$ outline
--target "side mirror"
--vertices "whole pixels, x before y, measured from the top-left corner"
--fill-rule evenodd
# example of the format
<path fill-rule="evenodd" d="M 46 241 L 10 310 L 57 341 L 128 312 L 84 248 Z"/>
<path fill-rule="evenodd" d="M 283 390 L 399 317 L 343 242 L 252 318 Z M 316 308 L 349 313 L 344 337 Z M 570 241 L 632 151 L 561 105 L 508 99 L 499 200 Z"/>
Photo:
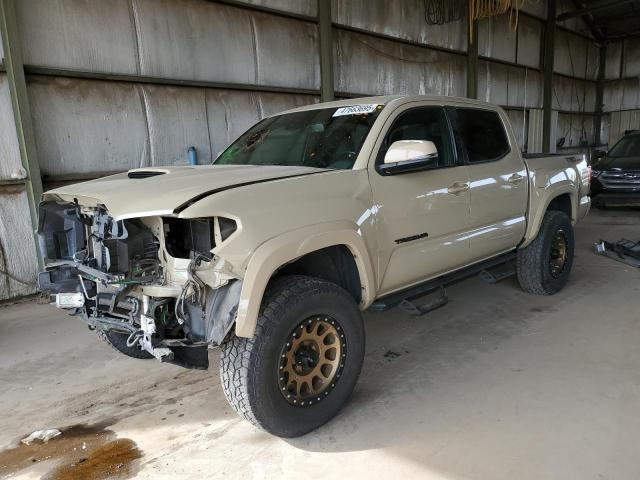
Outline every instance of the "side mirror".
<path fill-rule="evenodd" d="M 389 175 L 410 172 L 438 167 L 438 154 L 436 146 L 432 141 L 418 140 L 403 140 L 394 142 L 387 151 L 384 158 L 384 162 L 378 166 L 378 171 L 384 175 Z"/>

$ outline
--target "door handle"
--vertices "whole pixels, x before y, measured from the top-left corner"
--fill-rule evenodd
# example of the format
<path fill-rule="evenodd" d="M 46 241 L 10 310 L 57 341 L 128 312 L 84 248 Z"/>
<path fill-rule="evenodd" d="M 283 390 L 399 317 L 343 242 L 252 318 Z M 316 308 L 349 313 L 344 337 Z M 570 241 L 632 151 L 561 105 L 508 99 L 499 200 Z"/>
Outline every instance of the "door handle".
<path fill-rule="evenodd" d="M 522 181 L 524 177 L 522 175 L 516 174 L 514 174 L 510 176 L 507 181 L 511 184 L 513 185 L 517 185 L 522 182 Z"/>
<path fill-rule="evenodd" d="M 459 182 L 455 182 L 455 183 L 448 187 L 447 192 L 455 195 L 468 191 L 470 187 L 468 183 Z"/>

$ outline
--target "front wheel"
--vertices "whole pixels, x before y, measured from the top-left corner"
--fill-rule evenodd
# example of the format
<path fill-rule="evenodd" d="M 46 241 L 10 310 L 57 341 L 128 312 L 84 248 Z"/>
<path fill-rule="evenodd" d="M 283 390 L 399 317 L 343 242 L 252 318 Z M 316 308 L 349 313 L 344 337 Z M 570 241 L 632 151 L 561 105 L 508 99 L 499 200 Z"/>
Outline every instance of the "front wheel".
<path fill-rule="evenodd" d="M 529 245 L 518 251 L 517 264 L 517 275 L 521 288 L 527 292 L 542 295 L 552 295 L 562 289 L 567 282 L 573 262 L 574 252 L 574 232 L 569 217 L 563 212 L 550 210 L 546 212 L 537 236 Z"/>
<path fill-rule="evenodd" d="M 364 332 L 361 314 L 353 298 L 341 287 L 320 279 L 303 276 L 284 276 L 273 281 L 265 295 L 255 334 L 252 338 L 233 337 L 221 346 L 220 376 L 226 398 L 238 413 L 255 425 L 275 435 L 283 437 L 296 437 L 314 430 L 335 416 L 350 396 L 358 379 L 364 355 Z"/>

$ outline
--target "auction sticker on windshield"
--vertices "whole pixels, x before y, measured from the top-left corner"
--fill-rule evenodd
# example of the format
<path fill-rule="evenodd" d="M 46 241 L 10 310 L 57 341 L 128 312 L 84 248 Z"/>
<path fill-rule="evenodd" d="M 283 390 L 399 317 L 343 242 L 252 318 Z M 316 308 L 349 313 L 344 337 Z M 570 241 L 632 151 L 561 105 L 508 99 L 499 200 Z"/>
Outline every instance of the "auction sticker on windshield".
<path fill-rule="evenodd" d="M 347 115 L 362 114 L 369 114 L 375 111 L 379 104 L 360 104 L 346 107 L 342 107 L 337 109 L 332 116 L 335 117 Z"/>

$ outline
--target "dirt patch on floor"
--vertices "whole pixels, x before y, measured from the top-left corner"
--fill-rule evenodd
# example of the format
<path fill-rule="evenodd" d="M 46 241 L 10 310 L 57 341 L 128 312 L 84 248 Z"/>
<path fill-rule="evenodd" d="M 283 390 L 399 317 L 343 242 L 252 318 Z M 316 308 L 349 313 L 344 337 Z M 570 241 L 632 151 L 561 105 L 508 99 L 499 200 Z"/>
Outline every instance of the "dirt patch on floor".
<path fill-rule="evenodd" d="M 29 444 L 21 443 L 16 447 L 0 452 L 0 478 L 5 478 L 20 471 L 42 462 L 46 462 L 51 465 L 50 470 L 42 477 L 47 480 L 90 479 L 94 480 L 130 478 L 137 470 L 137 460 L 143 456 L 133 439 L 119 439 L 113 431 L 108 429 L 105 423 L 96 425 L 75 425 L 61 430 L 62 434 L 45 442 L 37 440 Z"/>

